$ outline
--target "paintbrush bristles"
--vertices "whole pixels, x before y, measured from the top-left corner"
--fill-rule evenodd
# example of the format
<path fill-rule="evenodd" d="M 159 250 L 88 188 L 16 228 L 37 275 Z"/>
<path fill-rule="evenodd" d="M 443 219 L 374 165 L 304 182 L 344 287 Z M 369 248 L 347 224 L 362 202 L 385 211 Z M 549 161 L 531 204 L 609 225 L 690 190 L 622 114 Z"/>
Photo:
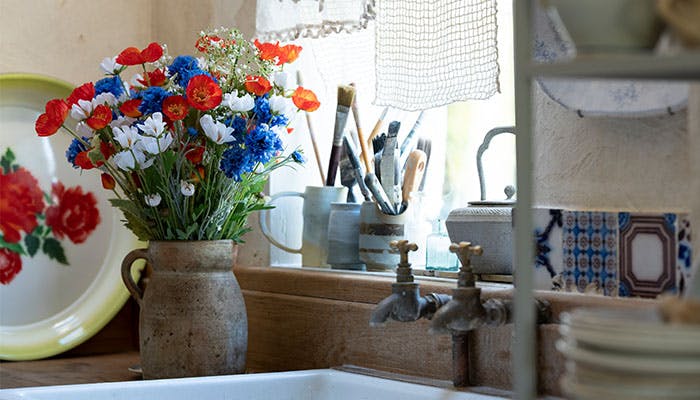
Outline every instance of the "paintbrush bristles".
<path fill-rule="evenodd" d="M 355 88 L 351 86 L 347 85 L 339 85 L 338 88 L 338 98 L 337 96 L 338 105 L 341 105 L 350 108 L 353 102 L 355 94 Z"/>

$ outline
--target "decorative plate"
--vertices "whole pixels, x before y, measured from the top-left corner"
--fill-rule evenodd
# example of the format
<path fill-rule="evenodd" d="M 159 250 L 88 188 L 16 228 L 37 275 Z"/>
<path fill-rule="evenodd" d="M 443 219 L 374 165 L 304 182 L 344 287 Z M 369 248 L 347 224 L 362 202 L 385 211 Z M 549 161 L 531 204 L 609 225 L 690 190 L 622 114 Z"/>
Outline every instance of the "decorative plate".
<path fill-rule="evenodd" d="M 676 113 L 686 107 L 689 94 L 689 85 L 682 82 L 664 81 L 607 80 L 556 78 L 539 78 L 538 81 L 542 89 L 550 98 L 569 110 L 577 112 L 581 117 L 594 116 L 623 117 L 630 118 L 667 115 Z M 539 62 L 549 63 L 570 60 L 576 56 L 575 45 L 570 39 L 563 25 L 556 15 L 548 16 L 540 7 L 536 7 L 534 35 L 534 59 Z"/>
<path fill-rule="evenodd" d="M 49 138 L 39 138 L 34 131 L 34 121 L 44 110 L 45 103 L 52 98 L 65 98 L 73 91 L 70 84 L 43 76 L 24 74 L 0 74 L 0 360 L 27 360 L 48 357 L 70 349 L 85 341 L 107 324 L 122 307 L 129 295 L 121 280 L 120 266 L 123 255 L 140 244 L 122 225 L 120 212 L 110 206 L 107 199 L 112 195 L 101 187 L 99 171 L 81 171 L 72 168 L 64 156 L 72 138 L 64 129 Z"/>

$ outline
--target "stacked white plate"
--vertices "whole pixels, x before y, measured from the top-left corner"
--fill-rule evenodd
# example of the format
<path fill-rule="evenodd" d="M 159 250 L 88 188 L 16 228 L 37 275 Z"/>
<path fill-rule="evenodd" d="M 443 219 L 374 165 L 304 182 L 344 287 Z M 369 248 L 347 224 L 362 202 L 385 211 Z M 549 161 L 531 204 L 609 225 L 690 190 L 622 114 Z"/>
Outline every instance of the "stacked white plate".
<path fill-rule="evenodd" d="M 642 310 L 578 309 L 570 313 L 562 313 L 560 331 L 562 338 L 556 345 L 566 358 L 566 371 L 561 382 L 564 393 L 571 398 L 585 400 L 602 400 L 607 399 L 624 400 L 669 399 L 700 400 L 700 325 L 675 325 L 662 322 L 653 310 Z"/>

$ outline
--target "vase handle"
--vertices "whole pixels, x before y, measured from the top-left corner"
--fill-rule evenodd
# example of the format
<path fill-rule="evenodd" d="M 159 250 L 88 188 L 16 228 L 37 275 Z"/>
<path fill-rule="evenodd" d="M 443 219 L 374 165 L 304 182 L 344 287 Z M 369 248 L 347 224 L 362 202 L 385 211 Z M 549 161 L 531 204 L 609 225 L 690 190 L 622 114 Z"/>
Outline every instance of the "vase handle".
<path fill-rule="evenodd" d="M 139 259 L 144 259 L 148 260 L 148 254 L 147 249 L 135 249 L 128 253 L 123 260 L 121 270 L 122 279 L 126 287 L 141 307 L 143 296 L 143 291 L 134 281 L 131 274 L 131 267 L 134 262 Z"/>

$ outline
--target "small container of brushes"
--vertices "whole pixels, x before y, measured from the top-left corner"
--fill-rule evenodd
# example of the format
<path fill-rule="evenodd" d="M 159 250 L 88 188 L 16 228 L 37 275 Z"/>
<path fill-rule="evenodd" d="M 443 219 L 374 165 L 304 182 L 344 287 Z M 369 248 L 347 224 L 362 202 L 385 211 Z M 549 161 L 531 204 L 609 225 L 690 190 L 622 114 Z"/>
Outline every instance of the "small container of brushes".
<path fill-rule="evenodd" d="M 408 213 L 405 212 L 401 214 L 395 215 L 386 214 L 378 208 L 377 203 L 370 201 L 365 201 L 362 205 L 360 211 L 359 252 L 360 258 L 366 265 L 367 271 L 390 271 L 398 264 L 399 260 L 400 254 L 391 249 L 390 245 L 390 241 L 405 239 L 406 227 Z"/>

